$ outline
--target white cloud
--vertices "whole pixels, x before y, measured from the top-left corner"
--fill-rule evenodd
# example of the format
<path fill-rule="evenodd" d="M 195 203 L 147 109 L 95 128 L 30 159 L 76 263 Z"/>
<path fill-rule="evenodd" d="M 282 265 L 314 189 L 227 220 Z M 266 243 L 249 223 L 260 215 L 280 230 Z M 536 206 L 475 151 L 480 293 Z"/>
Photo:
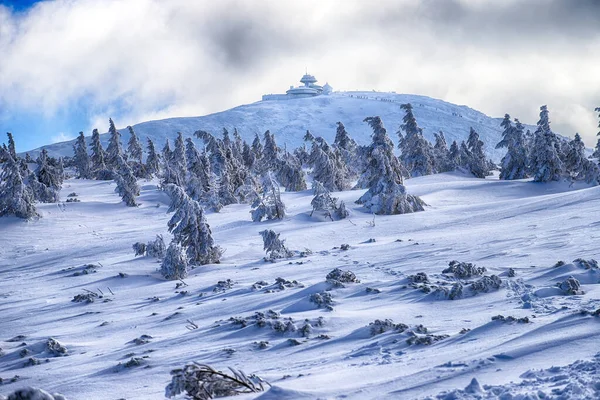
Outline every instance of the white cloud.
<path fill-rule="evenodd" d="M 40 2 L 26 14 L 14 15 L 0 5 L 0 107 L 15 112 L 22 110 L 41 110 L 49 116 L 84 99 L 89 105 L 89 126 L 105 127 L 109 115 L 116 117 L 118 126 L 169 116 L 201 115 L 258 100 L 262 93 L 280 92 L 298 79 L 305 66 L 319 78 L 341 89 L 373 89 L 422 94 L 470 106 L 497 117 L 507 112 L 525 122 L 536 122 L 540 104 L 548 104 L 555 129 L 572 136 L 578 130 L 589 145 L 595 142 L 594 107 L 600 105 L 600 76 L 596 71 L 600 61 L 600 53 L 592 51 L 599 38 L 600 10 L 592 0 L 580 0 L 577 7 L 568 2 L 553 0 L 516 0 L 491 4 L 480 0 L 340 2 L 258 0 L 254 2 L 241 1 L 129 0 L 60 0 Z"/>
<path fill-rule="evenodd" d="M 50 143 L 56 143 L 68 141 L 72 139 L 76 138 L 76 136 L 64 133 L 65 132 L 59 132 L 58 134 L 51 137 L 50 139 Z"/>

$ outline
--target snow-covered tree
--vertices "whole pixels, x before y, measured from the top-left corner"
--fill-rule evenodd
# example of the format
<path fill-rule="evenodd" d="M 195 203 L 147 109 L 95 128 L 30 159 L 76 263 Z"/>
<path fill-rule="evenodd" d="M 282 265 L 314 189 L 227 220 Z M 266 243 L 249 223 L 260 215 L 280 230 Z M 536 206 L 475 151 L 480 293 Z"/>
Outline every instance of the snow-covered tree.
<path fill-rule="evenodd" d="M 264 139 L 264 144 L 262 154 L 262 163 L 261 172 L 271 171 L 276 172 L 277 161 L 279 157 L 280 150 L 276 143 L 274 135 L 268 129 L 264 134 L 263 141 Z"/>
<path fill-rule="evenodd" d="M 283 219 L 285 215 L 285 206 L 281 199 L 279 184 L 277 182 L 274 178 L 271 172 L 267 172 L 264 177 L 262 183 L 262 194 L 256 199 L 252 205 L 251 215 L 254 222 L 260 222 L 264 217 L 268 220 L 275 219 Z"/>
<path fill-rule="evenodd" d="M 108 180 L 112 179 L 112 175 L 108 172 L 106 164 L 106 153 L 101 143 L 99 133 L 97 129 L 94 129 L 92 133 L 91 141 L 90 145 L 92 153 L 90 159 L 91 163 L 91 167 L 93 176 L 97 179 L 104 180 Z"/>
<path fill-rule="evenodd" d="M 143 156 L 143 152 L 142 147 L 138 138 L 134 130 L 131 126 L 127 126 L 130 136 L 128 143 L 127 152 L 127 158 L 134 174 L 137 178 L 147 177 L 148 174 L 142 161 Z"/>
<path fill-rule="evenodd" d="M 162 262 L 160 271 L 163 276 L 164 277 L 169 280 L 180 280 L 186 278 L 188 274 L 188 259 L 184 247 L 179 243 L 173 240 L 168 247 L 164 258 Z"/>
<path fill-rule="evenodd" d="M 369 117 L 364 120 L 373 128 L 372 143 L 366 150 L 366 167 L 359 180 L 359 187 L 365 187 L 369 189 L 357 202 L 376 214 L 399 214 L 419 211 L 423 211 L 424 202 L 416 196 L 407 194 L 403 183 L 400 162 L 393 153 L 394 147 L 379 117 Z"/>
<path fill-rule="evenodd" d="M 433 150 L 430 143 L 423 137 L 422 130 L 417 124 L 416 119 L 412 111 L 412 105 L 409 103 L 400 105 L 405 112 L 403 119 L 403 123 L 400 128 L 405 134 L 400 136 L 399 148 L 401 149 L 402 153 L 400 158 L 404 166 L 413 177 L 429 175 L 433 173 L 433 162 L 434 164 Z"/>
<path fill-rule="evenodd" d="M 259 163 L 261 162 L 263 155 L 263 146 L 259 136 L 257 132 L 253 141 L 251 147 L 255 157 L 255 161 Z"/>
<path fill-rule="evenodd" d="M 122 157 L 117 157 L 116 161 L 118 166 L 114 174 L 114 179 L 117 185 L 115 191 L 120 195 L 127 206 L 133 207 L 138 205 L 135 198 L 140 195 L 140 188 L 130 166 Z"/>
<path fill-rule="evenodd" d="M 253 151 L 251 146 L 247 143 L 245 142 L 243 143 L 242 158 L 244 164 L 249 171 L 253 171 L 255 167 L 256 161 L 256 156 Z"/>
<path fill-rule="evenodd" d="M 311 152 L 309 158 L 309 163 L 312 167 L 312 171 L 313 179 L 319 181 L 330 191 L 342 191 L 350 188 L 349 177 L 349 173 L 340 153 L 333 150 L 323 138 L 317 137 L 313 142 Z"/>
<path fill-rule="evenodd" d="M 460 149 L 458 144 L 455 139 L 451 145 L 449 151 L 448 158 L 449 156 L 449 167 L 451 171 L 455 170 L 457 168 L 461 165 L 461 154 Z"/>
<path fill-rule="evenodd" d="M 14 215 L 19 218 L 30 219 L 39 216 L 34 205 L 34 197 L 30 188 L 24 183 L 21 175 L 19 162 L 13 157 L 7 148 L 0 147 L 0 159 L 4 160 L 0 174 L 0 217 L 10 215 Z"/>
<path fill-rule="evenodd" d="M 309 130 L 307 130 L 303 138 L 304 141 L 307 142 L 311 142 L 315 140 L 315 138 Z"/>
<path fill-rule="evenodd" d="M 119 157 L 125 159 L 125 155 L 123 149 L 120 132 L 116 130 L 113 120 L 109 118 L 109 140 L 106 152 L 106 157 L 105 162 L 107 166 L 110 169 L 114 170 L 119 168 L 119 164 L 120 162 Z"/>
<path fill-rule="evenodd" d="M 574 181 L 578 180 L 582 180 L 585 178 L 587 166 L 585 162 L 587 159 L 585 155 L 585 145 L 581 139 L 580 135 L 576 132 L 574 139 L 569 142 L 569 149 L 565 157 L 564 168 L 566 173 L 570 180 Z"/>
<path fill-rule="evenodd" d="M 160 158 L 156 151 L 155 146 L 152 140 L 149 137 L 147 140 L 147 151 L 148 155 L 146 161 L 145 168 L 148 178 L 159 174 L 160 170 Z"/>
<path fill-rule="evenodd" d="M 560 180 L 563 173 L 563 164 L 560 158 L 558 149 L 559 147 L 557 143 L 558 139 L 550 127 L 549 114 L 546 104 L 540 107 L 540 119 L 537 124 L 537 128 L 534 134 L 535 139 L 531 159 L 531 167 L 534 177 L 534 182 L 541 182 L 556 181 Z"/>
<path fill-rule="evenodd" d="M 484 178 L 490 174 L 490 167 L 485 155 L 483 148 L 484 144 L 480 139 L 478 133 L 471 127 L 468 139 L 466 144 L 469 151 L 467 165 L 470 172 L 475 176 L 479 178 Z"/>
<path fill-rule="evenodd" d="M 202 206 L 196 201 L 190 198 L 181 187 L 173 184 L 165 185 L 165 190 L 171 199 L 171 204 L 168 212 L 176 211 L 168 223 L 169 230 L 174 236 L 173 242 L 180 244 L 183 247 L 188 259 L 191 264 L 200 264 L 219 263 L 222 253 L 222 249 L 214 244 L 210 227 L 207 222 Z"/>
<path fill-rule="evenodd" d="M 312 216 L 315 211 L 320 212 L 326 217 L 330 218 L 333 222 L 334 219 L 341 219 L 345 218 L 349 215 L 346 209 L 343 200 L 338 207 L 337 198 L 331 196 L 331 194 L 319 181 L 313 181 L 313 191 L 315 195 L 311 202 L 312 209 L 310 216 Z"/>
<path fill-rule="evenodd" d="M 263 247 L 267 254 L 267 257 L 265 257 L 265 261 L 269 261 L 273 262 L 278 259 L 293 257 L 293 253 L 285 245 L 285 240 L 279 239 L 280 234 L 275 232 L 271 230 L 264 230 L 258 233 L 263 237 Z"/>
<path fill-rule="evenodd" d="M 35 171 L 38 181 L 42 183 L 53 190 L 58 191 L 62 187 L 63 178 L 57 161 L 49 157 L 46 149 L 42 149 L 37 160 L 37 167 Z"/>
<path fill-rule="evenodd" d="M 90 158 L 87 152 L 87 148 L 83 132 L 79 132 L 79 135 L 76 142 L 73 146 L 74 150 L 74 158 L 73 160 L 75 168 L 78 174 L 78 178 L 83 179 L 89 179 L 92 177 L 91 170 Z"/>
<path fill-rule="evenodd" d="M 599 138 L 596 145 L 594 153 L 593 152 L 592 156 L 598 159 L 600 159 L 600 138 Z M 598 112 L 598 120 L 599 118 L 598 128 L 600 128 L 600 107 L 596 107 L 594 111 Z M 600 136 L 600 129 L 599 132 L 598 131 L 597 136 Z"/>
<path fill-rule="evenodd" d="M 526 145 L 523 130 L 523 125 L 515 118 L 515 126 L 512 125 L 510 115 L 505 114 L 504 119 L 501 124 L 504 129 L 502 136 L 502 140 L 496 145 L 496 149 L 503 148 L 507 148 L 507 154 L 502 158 L 501 167 L 500 179 L 505 180 L 523 179 L 527 177 L 528 162 Z"/>
<path fill-rule="evenodd" d="M 8 141 L 8 145 L 7 148 L 9 153 L 13 158 L 14 160 L 18 160 L 18 158 L 16 153 L 16 149 L 15 142 L 13 136 L 11 132 L 7 132 Z"/>
<path fill-rule="evenodd" d="M 441 131 L 438 133 L 434 133 L 435 139 L 435 143 L 433 149 L 433 153 L 434 171 L 438 173 L 452 171 L 456 168 L 452 164 L 450 157 L 450 152 L 443 132 Z"/>
<path fill-rule="evenodd" d="M 178 132 L 177 138 L 175 141 L 174 148 L 173 152 L 169 161 L 169 167 L 172 175 L 170 176 L 175 180 L 168 183 L 174 183 L 181 187 L 185 187 L 186 167 L 187 163 L 186 156 L 185 151 L 186 153 L 185 143 L 181 132 Z"/>
<path fill-rule="evenodd" d="M 292 154 L 287 153 L 278 161 L 277 170 L 277 177 L 282 186 L 288 191 L 299 191 L 306 190 L 307 187 L 305 178 L 305 174 L 302 168 L 301 162 Z"/>
<path fill-rule="evenodd" d="M 43 183 L 39 181 L 37 176 L 36 176 L 35 172 L 30 172 L 25 182 L 29 187 L 35 201 L 45 203 L 55 203 L 59 201 L 59 195 L 57 190 L 47 186 Z"/>

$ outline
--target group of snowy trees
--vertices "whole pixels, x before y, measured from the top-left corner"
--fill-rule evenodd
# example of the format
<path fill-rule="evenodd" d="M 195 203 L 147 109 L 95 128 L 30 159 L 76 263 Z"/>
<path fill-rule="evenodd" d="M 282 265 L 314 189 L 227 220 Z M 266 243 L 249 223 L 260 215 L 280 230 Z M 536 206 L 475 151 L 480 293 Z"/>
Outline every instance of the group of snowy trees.
<path fill-rule="evenodd" d="M 64 178 L 64 170 L 62 158 L 58 159 L 49 156 L 44 148 L 35 162 L 35 167 L 32 171 L 29 166 L 34 162 L 28 156 L 25 160 L 16 154 L 14 138 L 11 133 L 7 133 L 8 139 L 8 145 L 4 144 L 0 149 L 0 160 L 2 167 L 0 174 L 0 217 L 7 215 L 13 215 L 25 219 L 30 219 L 39 216 L 35 206 L 35 202 L 53 203 L 59 200 L 58 193 L 62 186 Z"/>
<path fill-rule="evenodd" d="M 558 181 L 565 178 L 571 181 L 584 181 L 591 184 L 598 184 L 600 177 L 600 170 L 596 162 L 586 157 L 585 146 L 578 132 L 570 142 L 551 131 L 547 106 L 543 105 L 540 109 L 540 118 L 537 124 L 537 128 L 533 134 L 529 130 L 524 134 L 524 127 L 517 118 L 512 124 L 510 116 L 506 114 L 501 124 L 504 129 L 501 140 L 495 148 L 507 148 L 507 152 L 501 161 L 500 170 L 500 179 L 509 180 L 533 177 L 534 182 L 541 182 Z M 597 149 L 595 157 L 600 153 Z"/>

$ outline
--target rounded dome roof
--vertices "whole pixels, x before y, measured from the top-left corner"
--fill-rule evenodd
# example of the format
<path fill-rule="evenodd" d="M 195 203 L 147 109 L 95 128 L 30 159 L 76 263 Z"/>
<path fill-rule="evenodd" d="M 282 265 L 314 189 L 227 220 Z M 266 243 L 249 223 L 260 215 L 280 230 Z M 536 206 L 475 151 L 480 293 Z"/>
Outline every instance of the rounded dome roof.
<path fill-rule="evenodd" d="M 317 82 L 317 79 L 312 75 L 306 74 L 301 78 L 300 82 L 305 83 L 313 83 Z"/>

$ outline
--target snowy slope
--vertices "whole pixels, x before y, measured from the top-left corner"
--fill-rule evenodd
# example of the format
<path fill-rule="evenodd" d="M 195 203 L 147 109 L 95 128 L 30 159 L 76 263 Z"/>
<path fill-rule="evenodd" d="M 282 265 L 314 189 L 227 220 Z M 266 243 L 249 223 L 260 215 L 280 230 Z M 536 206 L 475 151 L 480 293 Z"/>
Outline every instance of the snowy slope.
<path fill-rule="evenodd" d="M 496 161 L 500 160 L 506 151 L 493 149 L 501 137 L 500 118 L 491 118 L 480 112 L 465 106 L 460 106 L 423 96 L 373 92 L 340 92 L 328 96 L 280 101 L 262 101 L 201 117 L 175 118 L 141 123 L 134 126 L 136 132 L 141 138 L 150 137 L 160 149 L 167 137 L 173 139 L 179 131 L 189 137 L 197 130 L 204 130 L 219 135 L 223 128 L 230 129 L 237 128 L 244 139 L 251 142 L 257 132 L 261 136 L 268 129 L 275 133 L 278 143 L 293 148 L 301 146 L 304 133 L 309 130 L 316 136 L 322 136 L 330 142 L 335 138 L 336 122 L 340 121 L 344 123 L 350 135 L 360 144 L 369 144 L 371 132 L 367 125 L 362 122 L 365 117 L 377 115 L 381 117 L 393 140 L 398 141 L 395 133 L 401 124 L 404 113 L 400 108 L 401 103 L 411 103 L 419 125 L 423 128 L 425 137 L 433 142 L 435 133 L 442 129 L 449 146 L 453 140 L 462 141 L 468 137 L 470 126 L 477 130 L 485 144 L 488 155 Z M 44 146 L 51 154 L 72 156 L 72 141 Z M 129 135 L 125 129 L 121 129 L 125 143 Z M 39 148 L 30 153 L 36 156 Z M 107 135 L 103 135 L 104 142 L 108 140 Z M 114 121 L 119 125 L 123 121 Z"/>
<path fill-rule="evenodd" d="M 600 318 L 580 313 L 581 309 L 592 311 L 600 308 L 600 270 L 570 262 L 578 258 L 598 258 L 600 188 L 561 183 L 537 184 L 525 181 L 482 180 L 451 173 L 407 180 L 408 192 L 419 195 L 429 205 L 424 213 L 393 216 L 369 216 L 353 203 L 363 191 L 338 192 L 351 211 L 351 219 L 325 223 L 309 216 L 311 192 L 283 193 L 289 215 L 281 222 L 251 223 L 248 205 L 232 205 L 208 216 L 216 242 L 227 250 L 221 264 L 198 267 L 178 290 L 175 282 L 161 280 L 154 259 L 134 257 L 131 246 L 135 241 L 149 241 L 159 232 L 168 239 L 166 198 L 152 182 L 143 182 L 140 208 L 124 207 L 110 182 L 67 180 L 60 199 L 74 191 L 82 202 L 38 205 L 43 218 L 29 223 L 9 217 L 0 219 L 0 346 L 4 355 L 0 357 L 0 395 L 29 384 L 65 394 L 70 399 L 160 399 L 170 378 L 169 371 L 193 360 L 223 368 L 231 366 L 260 376 L 276 386 L 261 399 L 291 398 L 412 399 L 466 387 L 474 376 L 482 384 L 502 385 L 518 393 L 530 387 L 509 383 L 535 377 L 535 390 L 580 390 L 578 399 L 597 396 L 596 373 Z M 501 289 L 451 301 L 410 286 L 409 275 L 425 271 L 433 285 L 457 280 L 441 274 L 451 260 L 471 262 L 502 278 Z M 274 263 L 264 263 L 260 230 L 275 229 L 294 250 L 312 249 L 313 255 Z M 308 318 L 314 329 L 307 339 L 295 332 L 280 333 L 247 320 L 247 326 L 233 323 L 230 317 L 247 317 L 270 310 L 280 313 L 280 321 L 291 317 L 299 330 Z M 335 267 L 353 271 L 361 282 L 332 290 L 333 312 L 310 303 L 309 296 L 329 288 L 324 277 Z M 373 336 L 368 323 L 387 318 L 406 325 L 420 337 L 426 337 L 421 324 L 433 335 L 450 335 L 430 345 L 406 343 L 411 335 L 390 330 Z M 580 280 L 584 294 L 568 296 L 555 287 L 571 275 Z M 67 347 L 69 356 L 55 358 L 44 349 L 44 342 L 51 336 Z M 75 303 L 70 300 L 87 290 L 105 294 L 93 304 Z M 530 323 L 491 321 L 497 315 L 529 318 Z M 580 359 L 587 363 L 540 372 L 526 371 L 573 363 Z M 281 290 L 274 282 L 280 277 L 293 283 Z M 80 274 L 85 264 L 96 264 L 95 272 Z M 145 345 L 131 342 L 143 335 L 152 336 Z M 24 367 L 30 356 L 40 360 L 42 364 Z M 133 357 L 140 358 L 141 366 L 124 366 Z M 343 242 L 351 245 L 348 251 L 338 249 Z M 216 284 L 231 278 L 233 286 Z M 516 276 L 508 277 L 508 268 L 514 268 Z M 192 320 L 199 328 L 187 329 Z M 252 286 L 262 280 L 269 285 Z M 268 342 L 263 350 L 257 343 Z M 567 264 L 554 266 L 559 259 Z"/>

